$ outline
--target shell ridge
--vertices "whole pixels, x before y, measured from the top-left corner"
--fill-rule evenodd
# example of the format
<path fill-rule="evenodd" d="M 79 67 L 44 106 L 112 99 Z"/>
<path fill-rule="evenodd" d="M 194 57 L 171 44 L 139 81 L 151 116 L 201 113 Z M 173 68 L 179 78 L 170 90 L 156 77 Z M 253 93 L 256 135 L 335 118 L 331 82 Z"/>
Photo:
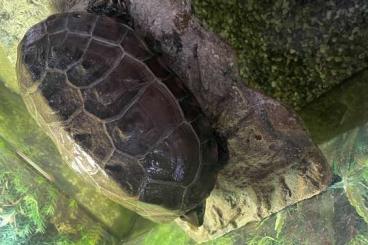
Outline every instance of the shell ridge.
<path fill-rule="evenodd" d="M 66 40 L 68 36 L 69 32 L 66 30 L 60 30 L 62 31 L 57 31 L 59 32 L 55 33 L 48 34 L 49 45 L 47 58 L 46 62 L 47 64 L 47 68 L 51 69 L 55 69 L 54 68 L 50 68 L 49 65 L 49 61 L 48 61 L 50 54 L 50 49 L 54 48 L 51 46 L 50 37 L 51 35 L 55 35 L 65 32 L 65 36 L 64 36 L 62 41 L 60 42 L 63 43 L 66 41 Z"/>
<path fill-rule="evenodd" d="M 147 174 L 145 169 L 140 162 L 139 159 L 135 158 L 137 157 L 131 156 L 131 155 L 124 152 L 116 148 L 115 147 L 115 152 L 116 152 L 125 157 L 131 159 L 131 160 L 136 162 L 141 169 L 142 169 L 145 174 L 145 179 L 147 178 Z"/>
<path fill-rule="evenodd" d="M 92 40 L 92 34 L 96 26 L 97 21 L 99 18 L 99 16 L 98 15 L 92 25 L 91 29 L 91 33 L 89 34 L 80 33 L 71 31 L 68 27 L 70 15 L 66 14 L 68 15 L 63 15 L 68 17 L 66 17 L 66 22 L 65 27 L 67 31 L 67 33 L 65 37 L 64 38 L 63 42 L 66 40 L 69 35 L 69 34 L 73 34 L 77 35 L 81 37 L 88 37 L 88 40 L 83 52 L 82 56 L 76 61 L 71 64 L 68 65 L 64 72 L 65 72 L 67 79 L 67 81 L 68 85 L 74 88 L 79 90 L 80 88 L 72 83 L 71 83 L 67 74 L 68 72 L 69 71 L 84 59 L 85 55 L 91 44 Z"/>
<path fill-rule="evenodd" d="M 105 134 L 109 140 L 113 148 L 113 149 L 109 155 L 102 161 L 103 167 L 105 167 L 107 162 L 111 159 L 116 151 L 118 151 L 118 150 L 115 146 L 113 140 L 111 136 L 108 132 L 106 127 L 106 123 L 105 122 L 101 123 L 103 124 L 103 130 Z"/>
<path fill-rule="evenodd" d="M 75 32 L 70 31 L 67 27 L 67 24 L 66 26 L 67 30 L 67 34 L 63 41 L 64 42 L 69 34 L 69 33 L 78 35 L 79 36 L 85 37 L 89 37 L 87 44 L 84 50 L 82 55 L 79 59 L 68 66 L 67 67 L 65 70 L 68 71 L 80 62 L 82 61 L 88 49 L 89 48 L 92 41 L 92 34 L 86 35 L 88 34 L 83 34 Z M 92 27 L 92 30 L 94 30 L 96 23 L 94 23 Z M 73 86 L 77 87 L 74 85 L 73 85 Z M 68 22 L 68 17 L 67 20 Z"/>
<path fill-rule="evenodd" d="M 119 48 L 122 46 L 116 43 L 111 42 L 108 40 L 100 37 L 94 36 L 96 35 L 91 35 L 91 37 L 92 39 L 101 43 L 102 43 L 106 44 L 110 46 L 119 47 Z M 125 53 L 125 51 L 122 52 Z"/>
<path fill-rule="evenodd" d="M 184 113 L 182 108 L 179 103 L 179 102 L 167 86 L 160 80 L 158 80 L 158 83 L 168 91 L 171 98 L 176 105 L 179 110 L 179 112 L 181 116 L 184 120 L 185 121 L 187 121 Z"/>

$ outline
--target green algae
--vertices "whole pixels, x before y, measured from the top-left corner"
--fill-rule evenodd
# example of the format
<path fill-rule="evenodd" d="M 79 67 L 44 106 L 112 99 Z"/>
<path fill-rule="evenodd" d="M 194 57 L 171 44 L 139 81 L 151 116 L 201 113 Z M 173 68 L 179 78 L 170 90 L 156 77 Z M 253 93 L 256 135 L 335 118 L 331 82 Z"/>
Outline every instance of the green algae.
<path fill-rule="evenodd" d="M 329 0 L 307 1 L 284 0 L 270 1 L 236 0 L 194 0 L 193 4 L 196 15 L 212 29 L 228 41 L 236 50 L 238 54 L 241 76 L 249 86 L 260 89 L 267 94 L 299 109 L 315 99 L 355 73 L 367 67 L 368 26 L 365 24 L 368 16 L 368 3 L 362 0 L 346 1 Z"/>
<path fill-rule="evenodd" d="M 5 51 L 1 45 L 0 43 L 0 81 L 6 81 L 6 85 L 13 91 L 18 91 L 18 87 L 15 73 L 14 68 L 8 59 L 6 55 Z"/>

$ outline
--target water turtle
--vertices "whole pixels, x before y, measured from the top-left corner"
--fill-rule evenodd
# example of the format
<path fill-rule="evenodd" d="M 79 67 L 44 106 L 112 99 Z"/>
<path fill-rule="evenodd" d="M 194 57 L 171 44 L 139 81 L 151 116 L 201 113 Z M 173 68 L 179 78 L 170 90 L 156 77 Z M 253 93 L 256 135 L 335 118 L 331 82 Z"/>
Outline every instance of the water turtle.
<path fill-rule="evenodd" d="M 53 15 L 32 27 L 26 34 L 19 46 L 17 63 L 18 79 L 22 95 L 28 109 L 38 123 L 54 141 L 62 154 L 73 168 L 85 175 L 99 187 L 111 198 L 120 202 L 144 216 L 158 222 L 171 220 L 189 213 L 201 205 L 214 187 L 219 157 L 218 139 L 194 97 L 179 78 L 175 76 L 159 57 L 149 49 L 141 37 L 131 27 L 112 18 L 83 12 L 73 12 Z"/>

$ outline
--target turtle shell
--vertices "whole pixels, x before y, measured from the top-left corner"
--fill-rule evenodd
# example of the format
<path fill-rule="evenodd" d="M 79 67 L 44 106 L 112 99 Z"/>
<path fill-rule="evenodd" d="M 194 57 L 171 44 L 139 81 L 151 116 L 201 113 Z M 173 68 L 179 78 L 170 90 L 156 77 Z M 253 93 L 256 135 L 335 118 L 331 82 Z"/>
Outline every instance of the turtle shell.
<path fill-rule="evenodd" d="M 158 206 L 166 210 L 174 211 L 176 217 L 194 208 L 202 202 L 214 187 L 216 172 L 214 167 L 218 161 L 217 143 L 209 122 L 203 114 L 196 100 L 180 79 L 171 72 L 158 56 L 149 50 L 144 42 L 132 28 L 111 18 L 92 14 L 75 12 L 54 15 L 31 28 L 26 34 L 19 47 L 18 62 L 18 78 L 23 98 L 30 112 L 41 126 L 45 128 L 50 136 L 71 162 L 83 155 L 81 166 L 89 165 L 97 167 L 98 171 L 85 171 L 99 184 L 109 191 L 110 187 L 93 175 L 101 172 L 116 183 L 128 199 L 150 204 L 140 211 L 150 218 L 150 208 Z M 70 148 L 66 147 L 70 142 L 74 146 Z M 111 193 L 117 192 L 111 187 Z"/>

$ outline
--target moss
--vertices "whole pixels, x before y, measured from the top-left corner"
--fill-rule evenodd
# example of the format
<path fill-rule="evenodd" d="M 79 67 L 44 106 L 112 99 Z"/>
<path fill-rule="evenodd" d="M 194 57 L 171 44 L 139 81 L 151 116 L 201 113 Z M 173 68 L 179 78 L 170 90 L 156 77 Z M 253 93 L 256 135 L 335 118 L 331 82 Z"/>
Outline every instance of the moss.
<path fill-rule="evenodd" d="M 356 72 L 363 69 L 367 66 L 368 59 L 367 42 L 368 26 L 364 24 L 368 16 L 368 2 L 361 0 L 345 1 L 333 0 L 303 1 L 287 0 L 265 1 L 243 0 L 194 0 L 193 3 L 196 15 L 202 20 L 207 23 L 212 30 L 218 33 L 228 41 L 238 52 L 241 75 L 248 85 L 260 89 L 269 95 L 279 99 L 297 109 L 302 107 Z"/>
<path fill-rule="evenodd" d="M 5 51 L 2 47 L 0 42 L 0 66 L 1 70 L 0 75 L 0 80 L 2 81 L 6 81 L 6 86 L 7 86 L 14 91 L 18 91 L 18 87 L 16 79 L 16 77 L 13 66 L 12 65 L 8 59 L 5 53 Z"/>

